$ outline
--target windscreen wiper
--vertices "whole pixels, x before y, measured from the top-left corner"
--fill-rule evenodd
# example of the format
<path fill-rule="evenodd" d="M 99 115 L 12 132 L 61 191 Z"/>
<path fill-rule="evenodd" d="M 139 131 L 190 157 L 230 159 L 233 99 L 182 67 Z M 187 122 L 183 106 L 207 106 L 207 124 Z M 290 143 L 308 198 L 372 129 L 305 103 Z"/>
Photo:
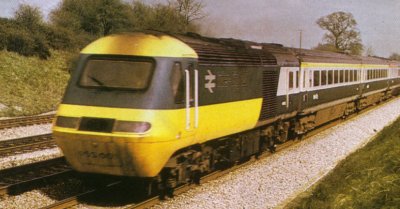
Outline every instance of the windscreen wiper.
<path fill-rule="evenodd" d="M 100 86 L 103 87 L 105 87 L 104 83 L 96 78 L 92 76 L 88 75 L 86 76 L 89 77 L 89 78 Z"/>
<path fill-rule="evenodd" d="M 101 87 L 101 89 L 110 90 L 113 89 L 109 87 L 104 84 L 105 83 L 96 78 L 92 76 L 88 75 L 86 76 L 88 77 L 97 84 Z"/>

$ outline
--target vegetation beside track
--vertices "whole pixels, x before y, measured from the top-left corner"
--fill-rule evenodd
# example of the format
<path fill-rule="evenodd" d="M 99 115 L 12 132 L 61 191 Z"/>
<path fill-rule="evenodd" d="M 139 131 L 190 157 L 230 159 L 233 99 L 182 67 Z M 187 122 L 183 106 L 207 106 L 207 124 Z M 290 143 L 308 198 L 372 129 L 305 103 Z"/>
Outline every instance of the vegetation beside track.
<path fill-rule="evenodd" d="M 286 206 L 286 208 L 398 208 L 400 205 L 400 141 L 400 117 L 396 122 L 382 130 L 372 141 L 363 148 L 357 151 L 348 157 L 342 162 L 329 174 L 311 188 L 300 195 Z"/>
<path fill-rule="evenodd" d="M 69 77 L 67 59 L 73 55 L 70 52 L 52 51 L 53 56 L 46 60 L 40 59 L 37 57 L 25 57 L 13 52 L 9 52 L 2 50 L 0 54 L 0 117 L 7 116 L 14 116 L 33 115 L 54 110 L 60 101 Z"/>

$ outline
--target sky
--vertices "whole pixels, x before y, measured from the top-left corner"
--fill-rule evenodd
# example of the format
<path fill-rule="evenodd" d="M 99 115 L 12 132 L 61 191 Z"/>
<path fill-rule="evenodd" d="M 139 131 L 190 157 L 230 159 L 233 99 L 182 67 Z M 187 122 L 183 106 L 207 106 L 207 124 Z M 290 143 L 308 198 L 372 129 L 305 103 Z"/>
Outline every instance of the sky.
<path fill-rule="evenodd" d="M 203 35 L 215 37 L 236 38 L 259 42 L 274 43 L 279 43 L 291 47 L 299 47 L 300 39 L 300 29 L 302 32 L 302 48 L 310 48 L 315 46 L 322 41 L 324 31 L 315 23 L 317 19 L 321 17 L 337 11 L 351 12 L 359 25 L 357 27 L 361 34 L 361 38 L 365 48 L 371 48 L 375 55 L 380 56 L 387 57 L 394 53 L 400 53 L 400 0 L 201 0 L 205 5 L 204 11 L 208 15 L 197 23 L 201 25 Z M 58 6 L 61 0 L 0 0 L 0 17 L 11 17 L 21 2 L 40 7 L 46 18 L 51 10 Z M 154 3 L 162 3 L 167 0 L 143 0 L 143 2 Z"/>

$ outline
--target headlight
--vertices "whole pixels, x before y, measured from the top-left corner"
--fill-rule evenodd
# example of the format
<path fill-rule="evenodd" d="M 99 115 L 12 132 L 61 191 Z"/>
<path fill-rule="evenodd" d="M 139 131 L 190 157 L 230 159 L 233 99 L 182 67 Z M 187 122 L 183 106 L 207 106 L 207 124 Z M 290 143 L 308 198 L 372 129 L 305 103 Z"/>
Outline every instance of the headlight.
<path fill-rule="evenodd" d="M 151 124 L 147 122 L 129 121 L 117 121 L 115 126 L 114 128 L 114 132 L 126 132 L 139 133 L 143 133 L 147 131 L 151 128 Z"/>
<path fill-rule="evenodd" d="M 70 128 L 78 128 L 79 118 L 74 117 L 58 116 L 57 116 L 55 125 L 59 127 Z"/>

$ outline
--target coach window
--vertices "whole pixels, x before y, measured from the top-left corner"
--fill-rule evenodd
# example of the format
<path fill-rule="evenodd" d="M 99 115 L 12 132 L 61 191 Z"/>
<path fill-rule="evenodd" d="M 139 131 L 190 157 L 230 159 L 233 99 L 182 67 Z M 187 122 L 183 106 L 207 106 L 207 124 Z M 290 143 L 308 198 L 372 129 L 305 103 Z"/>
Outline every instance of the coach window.
<path fill-rule="evenodd" d="M 299 88 L 299 85 L 300 73 L 299 71 L 296 71 L 296 88 Z"/>
<path fill-rule="evenodd" d="M 289 73 L 289 89 L 293 89 L 294 83 L 294 74 L 291 70 Z"/>
<path fill-rule="evenodd" d="M 343 83 L 344 81 L 344 76 L 345 78 L 344 72 L 345 74 L 344 70 L 340 70 L 339 74 L 340 72 L 340 83 Z"/>
<path fill-rule="evenodd" d="M 327 83 L 327 72 L 328 71 L 324 70 L 322 71 L 321 72 L 321 85 L 326 85 Z"/>
<path fill-rule="evenodd" d="M 354 75 L 355 79 L 355 81 L 359 81 L 358 70 L 355 70 L 354 74 L 355 73 Z"/>
<path fill-rule="evenodd" d="M 349 70 L 345 70 L 345 81 L 346 83 L 349 82 Z"/>
<path fill-rule="evenodd" d="M 334 70 L 334 82 L 335 84 L 339 82 L 339 71 L 338 70 Z"/>
<path fill-rule="evenodd" d="M 310 70 L 304 70 L 303 73 L 304 71 L 303 82 L 303 88 L 310 87 L 311 87 L 311 81 L 310 74 Z M 308 80 L 308 86 L 306 86 L 307 82 L 307 78 Z"/>
<path fill-rule="evenodd" d="M 354 70 L 354 81 L 358 81 L 358 70 Z"/>
<path fill-rule="evenodd" d="M 328 85 L 333 84 L 333 70 L 329 70 L 328 73 Z"/>
<path fill-rule="evenodd" d="M 354 70 L 350 70 L 350 76 L 349 81 L 352 82 L 354 81 Z"/>
<path fill-rule="evenodd" d="M 175 62 L 173 66 L 171 80 L 173 93 L 175 98 L 175 103 L 181 104 L 179 103 L 184 103 L 184 83 L 185 83 L 182 75 L 183 71 L 182 70 L 181 63 L 179 62 Z"/>
<path fill-rule="evenodd" d="M 320 71 L 314 71 L 313 77 L 314 81 L 314 87 L 315 87 L 320 85 Z"/>

